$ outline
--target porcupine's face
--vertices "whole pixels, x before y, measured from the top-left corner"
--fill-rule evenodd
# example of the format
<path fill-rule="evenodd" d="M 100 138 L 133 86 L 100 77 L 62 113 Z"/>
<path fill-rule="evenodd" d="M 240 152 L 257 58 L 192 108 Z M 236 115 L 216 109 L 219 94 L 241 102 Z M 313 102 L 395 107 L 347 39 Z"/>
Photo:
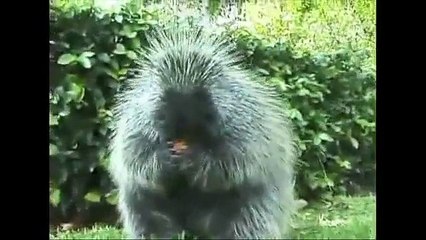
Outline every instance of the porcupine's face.
<path fill-rule="evenodd" d="M 183 93 L 172 90 L 165 91 L 162 97 L 160 106 L 156 114 L 157 125 L 159 128 L 161 139 L 167 141 L 169 151 L 172 157 L 177 157 L 184 156 L 188 154 L 195 156 L 199 154 L 213 151 L 219 145 L 221 138 L 218 117 L 215 107 L 208 93 L 201 89 L 196 89 L 191 91 Z"/>

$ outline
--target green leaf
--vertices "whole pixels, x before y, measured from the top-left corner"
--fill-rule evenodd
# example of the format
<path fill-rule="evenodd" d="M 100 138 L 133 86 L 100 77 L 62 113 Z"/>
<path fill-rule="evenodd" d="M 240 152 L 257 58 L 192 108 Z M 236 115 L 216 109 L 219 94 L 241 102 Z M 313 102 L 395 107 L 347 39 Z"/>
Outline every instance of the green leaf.
<path fill-rule="evenodd" d="M 90 51 L 87 51 L 83 52 L 80 56 L 80 57 L 84 57 L 89 58 L 95 55 L 95 53 Z"/>
<path fill-rule="evenodd" d="M 128 70 L 127 68 L 122 68 L 124 69 L 119 70 L 118 74 L 121 76 L 125 76 L 127 74 Z"/>
<path fill-rule="evenodd" d="M 317 189 L 319 185 L 319 181 L 318 180 L 315 176 L 311 175 L 308 175 L 309 180 L 308 184 L 311 189 L 313 190 Z"/>
<path fill-rule="evenodd" d="M 320 139 L 325 141 L 332 142 L 333 140 L 333 138 L 329 135 L 326 133 L 320 133 L 318 136 Z"/>
<path fill-rule="evenodd" d="M 50 201 L 52 204 L 52 205 L 56 207 L 60 202 L 61 196 L 61 194 L 60 189 L 54 189 L 50 194 Z"/>
<path fill-rule="evenodd" d="M 283 67 L 285 74 L 289 75 L 292 74 L 292 70 L 290 66 L 289 65 L 286 65 Z"/>
<path fill-rule="evenodd" d="M 350 162 L 349 161 L 342 158 L 338 156 L 336 157 L 335 158 L 335 159 L 338 165 L 343 168 L 350 170 L 352 167 Z"/>
<path fill-rule="evenodd" d="M 135 31 L 147 31 L 150 27 L 149 23 L 150 25 L 150 22 L 149 21 L 143 20 L 142 19 L 137 22 L 139 23 L 138 27 L 135 28 Z M 155 24 L 151 24 L 151 25 L 155 25 L 157 23 L 154 21 L 151 22 L 155 22 Z M 149 24 L 146 24 L 147 23 Z"/>
<path fill-rule="evenodd" d="M 115 73 L 111 70 L 107 68 L 103 68 L 103 69 L 105 73 L 106 74 L 116 80 L 120 79 L 119 78 L 118 74 Z"/>
<path fill-rule="evenodd" d="M 129 25 L 125 25 L 122 30 L 121 32 L 120 30 L 120 35 L 126 36 L 128 38 L 135 38 L 137 35 L 137 33 L 133 31 L 132 30 Z"/>
<path fill-rule="evenodd" d="M 110 61 L 110 64 L 112 68 L 113 69 L 117 71 L 119 71 L 121 68 L 117 61 L 113 59 Z"/>
<path fill-rule="evenodd" d="M 342 133 L 343 132 L 340 126 L 337 126 L 333 125 L 330 127 L 332 127 L 334 131 L 338 133 Z"/>
<path fill-rule="evenodd" d="M 116 205 L 118 202 L 118 190 L 114 190 L 110 192 L 111 193 L 106 194 L 106 200 L 109 204 L 114 205 Z"/>
<path fill-rule="evenodd" d="M 69 83 L 76 83 L 81 85 L 85 83 L 85 82 L 82 76 L 81 75 L 73 74 L 67 74 L 65 78 L 65 81 Z"/>
<path fill-rule="evenodd" d="M 58 116 L 55 116 L 50 113 L 49 116 L 50 117 L 49 121 L 49 125 L 52 126 L 58 125 Z"/>
<path fill-rule="evenodd" d="M 279 87 L 281 91 L 286 91 L 289 87 L 282 78 L 277 77 L 273 77 L 270 79 L 271 83 L 272 83 Z"/>
<path fill-rule="evenodd" d="M 132 32 L 128 34 L 125 36 L 128 38 L 134 38 L 138 35 L 137 34 L 136 32 Z"/>
<path fill-rule="evenodd" d="M 352 146 L 356 149 L 360 148 L 359 147 L 359 142 L 357 141 L 358 140 L 352 137 L 350 137 L 350 142 L 351 140 Z"/>
<path fill-rule="evenodd" d="M 110 62 L 111 59 L 108 54 L 104 53 L 102 53 L 97 56 L 99 60 L 106 63 Z"/>
<path fill-rule="evenodd" d="M 334 183 L 333 180 L 329 179 L 330 178 L 325 178 L 325 184 L 329 187 L 334 187 Z"/>
<path fill-rule="evenodd" d="M 59 112 L 59 113 L 58 115 L 62 117 L 68 116 L 70 113 L 70 108 L 67 106 L 65 106 L 63 110 Z"/>
<path fill-rule="evenodd" d="M 101 194 L 98 192 L 95 191 L 87 193 L 84 197 L 84 199 L 90 202 L 100 202 L 101 198 Z"/>
<path fill-rule="evenodd" d="M 307 89 L 301 89 L 298 91 L 298 95 L 301 96 L 308 96 L 310 93 L 311 92 Z"/>
<path fill-rule="evenodd" d="M 135 60 L 137 58 L 137 54 L 133 51 L 129 50 L 131 51 L 127 51 L 127 54 L 126 54 L 128 58 L 133 59 L 131 60 Z"/>
<path fill-rule="evenodd" d="M 278 77 L 271 77 L 269 80 L 270 82 L 277 85 L 282 82 L 283 82 L 282 78 Z"/>
<path fill-rule="evenodd" d="M 257 68 L 257 71 L 262 74 L 265 75 L 269 75 L 269 72 L 266 70 L 261 68 Z"/>
<path fill-rule="evenodd" d="M 352 168 L 351 165 L 352 164 L 348 161 L 343 161 L 340 166 L 346 168 L 344 169 L 348 169 L 348 170 Z"/>
<path fill-rule="evenodd" d="M 317 135 L 316 135 L 313 140 L 313 144 L 318 146 L 319 145 L 321 144 L 321 138 Z"/>
<path fill-rule="evenodd" d="M 130 46 L 134 49 L 139 49 L 141 47 L 141 43 L 140 39 L 136 38 L 132 38 L 131 41 L 131 42 Z"/>
<path fill-rule="evenodd" d="M 63 65 L 67 65 L 77 60 L 77 57 L 75 55 L 71 54 L 64 54 L 60 56 L 57 62 L 58 64 Z"/>
<path fill-rule="evenodd" d="M 301 144 L 300 142 L 299 147 L 302 151 L 305 151 L 307 149 L 306 144 L 302 143 Z"/>
<path fill-rule="evenodd" d="M 118 55 L 122 55 L 126 54 L 126 50 L 123 44 L 118 43 L 116 46 L 116 50 L 115 48 L 114 53 Z"/>
<path fill-rule="evenodd" d="M 49 144 L 49 156 L 53 156 L 58 154 L 59 152 L 59 151 L 56 145 L 52 144 Z"/>
<path fill-rule="evenodd" d="M 270 64 L 272 65 L 270 65 L 271 70 L 275 71 L 276 72 L 280 72 L 280 70 L 279 66 L 275 65 Z M 264 62 L 268 62 L 270 61 L 266 61 Z"/>
<path fill-rule="evenodd" d="M 86 57 L 82 56 L 81 55 L 78 59 L 78 61 L 84 68 L 89 69 L 90 69 L 92 65 L 90 59 Z"/>
<path fill-rule="evenodd" d="M 85 93 L 85 89 L 84 87 L 79 85 L 75 83 L 71 83 L 70 86 L 70 90 L 69 92 L 72 96 L 73 100 L 77 102 L 81 102 L 84 97 Z"/>
<path fill-rule="evenodd" d="M 284 91 L 288 90 L 289 85 L 288 85 L 283 81 L 279 83 L 279 86 L 282 91 Z"/>
<path fill-rule="evenodd" d="M 122 23 L 123 19 L 123 16 L 119 15 L 116 15 L 114 19 L 115 19 L 116 22 L 121 23 Z"/>
<path fill-rule="evenodd" d="M 301 113 L 296 109 L 291 109 L 289 112 L 289 116 L 291 119 L 302 120 L 303 120 L 303 117 Z"/>
<path fill-rule="evenodd" d="M 371 123 L 364 119 L 358 119 L 354 121 L 359 125 L 364 128 L 367 127 L 374 127 L 375 125 L 375 123 L 373 122 Z"/>

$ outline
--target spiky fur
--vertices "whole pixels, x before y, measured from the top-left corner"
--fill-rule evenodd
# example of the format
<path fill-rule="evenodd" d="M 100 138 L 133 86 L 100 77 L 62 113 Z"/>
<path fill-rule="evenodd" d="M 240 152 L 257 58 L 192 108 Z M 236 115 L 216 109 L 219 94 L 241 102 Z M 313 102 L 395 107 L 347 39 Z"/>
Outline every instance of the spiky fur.
<path fill-rule="evenodd" d="M 216 238 L 237 238 L 250 239 L 286 237 L 292 215 L 295 209 L 293 191 L 293 166 L 295 155 L 292 132 L 279 100 L 271 89 L 256 81 L 253 74 L 239 65 L 239 58 L 234 52 L 232 45 L 228 44 L 220 36 L 208 33 L 200 29 L 179 28 L 175 27 L 167 30 L 159 30 L 147 38 L 150 45 L 143 54 L 136 69 L 136 77 L 128 79 L 129 89 L 117 95 L 117 104 L 114 110 L 113 134 L 110 147 L 111 151 L 110 172 L 119 190 L 119 207 L 126 232 L 132 237 L 139 237 L 154 233 L 158 237 L 170 237 L 184 230 L 191 230 Z M 160 135 L 156 126 L 154 113 L 166 88 L 186 92 L 198 86 L 207 89 L 217 110 L 224 135 L 224 141 L 220 159 L 215 159 L 208 153 L 202 154 L 193 168 L 192 174 L 188 175 L 191 189 L 186 192 L 187 196 L 176 203 L 164 196 L 165 187 L 163 179 L 164 167 L 158 152 L 160 148 L 158 141 Z M 178 207 L 188 216 L 180 216 L 183 220 L 177 220 L 170 216 Z M 233 199 L 232 191 L 239 193 L 239 199 Z"/>

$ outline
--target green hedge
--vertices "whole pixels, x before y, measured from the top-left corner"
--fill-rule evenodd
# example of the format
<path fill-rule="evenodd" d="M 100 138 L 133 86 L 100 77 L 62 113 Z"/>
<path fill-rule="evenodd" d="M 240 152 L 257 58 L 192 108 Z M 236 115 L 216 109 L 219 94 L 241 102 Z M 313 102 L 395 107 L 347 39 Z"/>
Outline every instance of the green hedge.
<path fill-rule="evenodd" d="M 338 50 L 333 53 L 312 55 L 306 54 L 299 56 L 295 55 L 287 45 L 283 43 L 268 44 L 260 37 L 245 33 L 238 36 L 240 49 L 247 54 L 248 60 L 252 66 L 267 77 L 267 82 L 276 86 L 289 110 L 289 115 L 293 121 L 297 135 L 300 139 L 298 145 L 302 152 L 297 183 L 298 193 L 304 198 L 326 197 L 332 193 L 359 193 L 362 189 L 374 187 L 375 167 L 375 71 L 368 66 L 363 66 L 364 60 L 370 57 L 366 51 L 347 48 Z"/>
<path fill-rule="evenodd" d="M 108 131 L 106 124 L 111 117 L 110 110 L 112 97 L 125 77 L 136 57 L 136 51 L 146 44 L 144 32 L 159 24 L 158 15 L 149 12 L 133 13 L 126 10 L 110 15 L 101 15 L 96 10 L 91 9 L 79 12 L 67 11 L 67 12 L 55 11 L 51 14 L 50 84 L 51 88 L 50 109 L 50 140 L 51 202 L 52 212 L 55 218 L 65 221 L 82 214 L 87 218 L 91 215 L 96 215 L 95 221 L 110 214 L 108 210 L 114 209 L 115 199 L 115 192 L 104 167 L 107 160 L 106 149 Z M 298 56 L 284 43 L 271 43 L 259 37 L 239 29 L 233 36 L 242 52 L 247 55 L 247 65 L 266 76 L 266 84 L 274 84 L 283 96 L 283 103 L 289 107 L 289 112 L 299 136 L 299 145 L 302 151 L 297 186 L 300 197 L 310 199 L 337 193 L 349 193 L 361 189 L 363 185 L 370 186 L 374 183 L 375 165 L 375 78 L 374 71 L 367 66 L 362 66 L 363 59 L 370 57 L 365 52 L 352 49 L 342 49 L 333 53 L 312 56 L 308 54 Z"/>

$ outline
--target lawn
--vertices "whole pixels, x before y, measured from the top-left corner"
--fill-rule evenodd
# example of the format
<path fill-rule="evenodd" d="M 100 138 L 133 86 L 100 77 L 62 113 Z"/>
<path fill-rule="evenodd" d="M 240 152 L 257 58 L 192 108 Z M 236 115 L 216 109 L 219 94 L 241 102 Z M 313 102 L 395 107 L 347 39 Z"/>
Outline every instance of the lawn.
<path fill-rule="evenodd" d="M 295 222 L 295 226 L 294 239 L 375 239 L 375 197 L 369 196 L 367 197 L 336 197 L 333 202 L 322 204 L 318 204 L 314 206 L 307 206 L 305 209 L 301 210 L 299 215 Z M 95 227 L 85 229 L 70 231 L 60 231 L 50 238 L 55 239 L 116 239 L 123 238 L 122 231 L 114 227 L 104 226 L 93 226 Z"/>

